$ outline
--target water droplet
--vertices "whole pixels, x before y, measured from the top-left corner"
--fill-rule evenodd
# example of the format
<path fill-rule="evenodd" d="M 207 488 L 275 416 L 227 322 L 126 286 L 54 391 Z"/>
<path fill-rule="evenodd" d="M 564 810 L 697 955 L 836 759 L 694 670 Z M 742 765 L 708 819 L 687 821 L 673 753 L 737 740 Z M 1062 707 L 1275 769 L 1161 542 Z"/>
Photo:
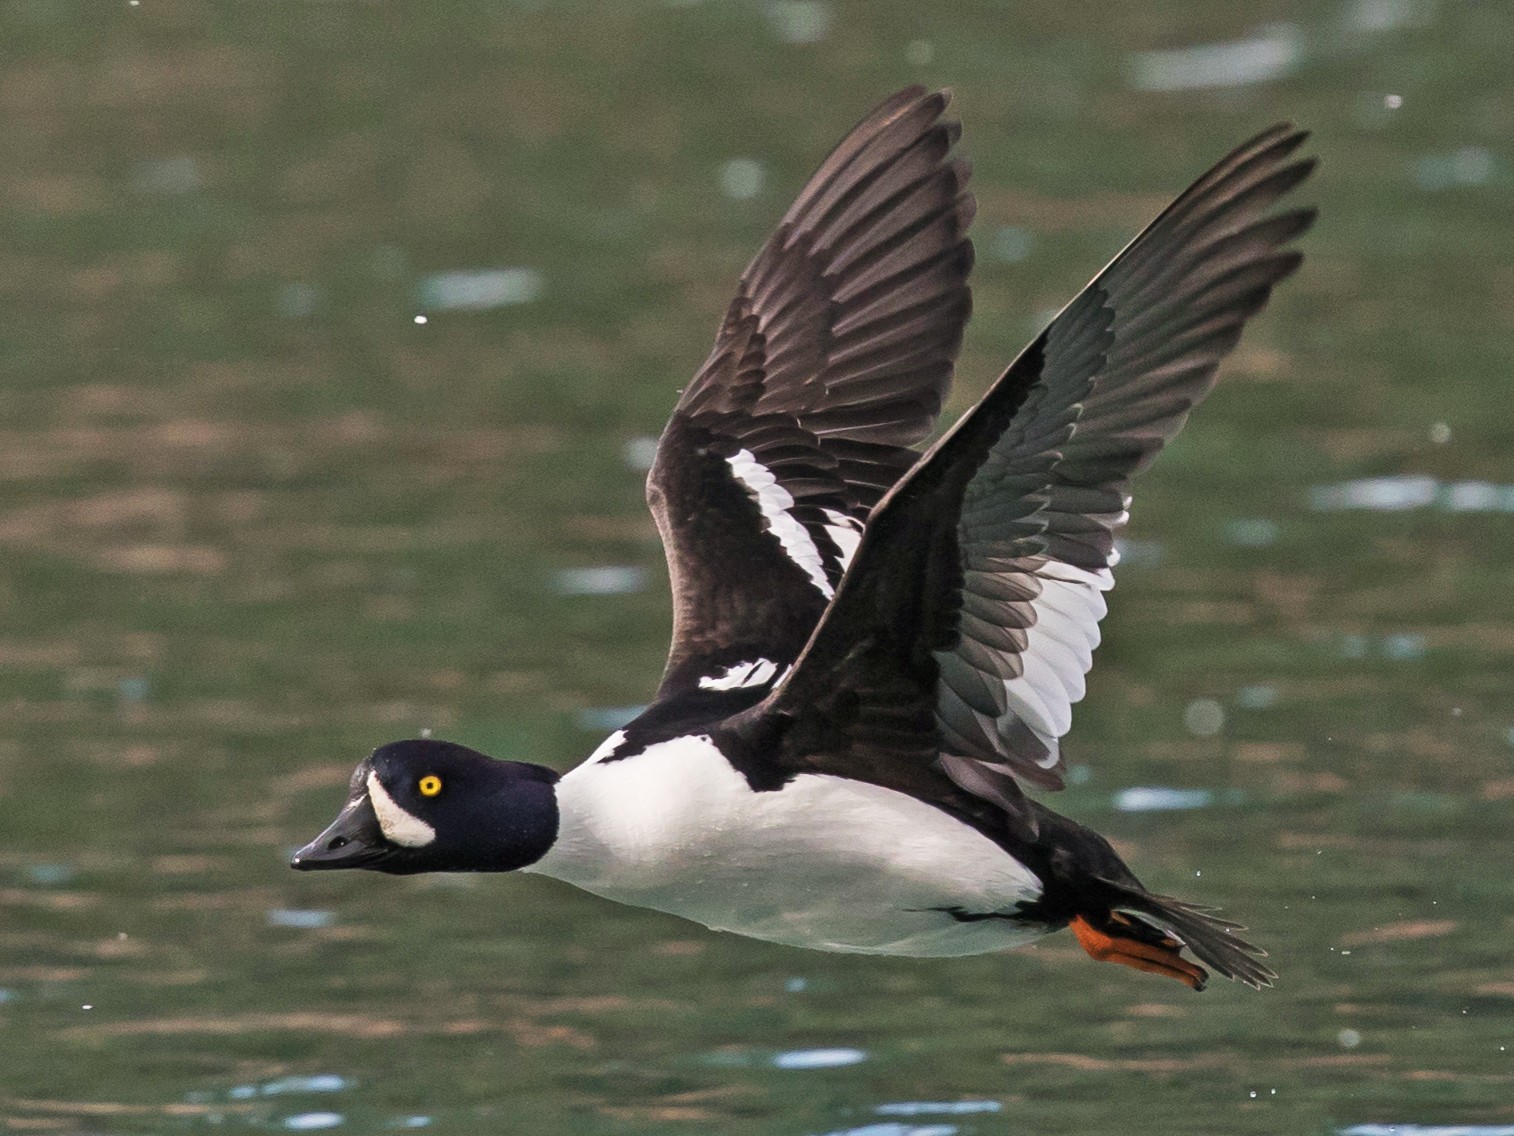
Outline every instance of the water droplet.
<path fill-rule="evenodd" d="M 417 325 L 424 325 L 428 323 L 428 317 L 424 315 L 417 315 L 413 318 L 413 322 Z"/>
<path fill-rule="evenodd" d="M 1226 522 L 1224 528 L 1225 537 L 1230 543 L 1239 547 L 1254 548 L 1266 547 L 1276 543 L 1281 534 L 1281 527 L 1277 522 L 1264 518 L 1237 518 Z"/>
<path fill-rule="evenodd" d="M 145 677 L 136 676 L 120 679 L 117 684 L 117 694 L 121 701 L 129 703 L 139 703 L 145 701 L 150 693 L 150 681 Z"/>
<path fill-rule="evenodd" d="M 149 159 L 137 163 L 132 174 L 133 187 L 140 193 L 163 196 L 178 196 L 194 192 L 202 187 L 203 178 L 197 161 L 189 155 L 162 159 Z"/>
<path fill-rule="evenodd" d="M 906 46 L 904 54 L 907 63 L 914 67 L 924 67 L 930 64 L 934 57 L 934 47 L 929 41 L 921 39 L 911 40 Z"/>
<path fill-rule="evenodd" d="M 624 461 L 628 468 L 638 472 L 649 471 L 655 459 L 658 442 L 657 438 L 649 436 L 641 436 L 626 440 L 622 452 Z"/>
<path fill-rule="evenodd" d="M 783 41 L 795 44 L 815 43 L 823 39 L 829 30 L 832 20 L 832 12 L 829 4 L 821 0 L 769 0 L 766 11 L 775 33 Z"/>
<path fill-rule="evenodd" d="M 640 591 L 646 586 L 647 571 L 639 566 L 614 565 L 560 570 L 554 578 L 554 589 L 559 595 L 575 596 L 627 594 Z"/>
<path fill-rule="evenodd" d="M 302 929 L 315 929 L 330 926 L 336 921 L 333 911 L 321 910 L 273 909 L 266 912 L 266 920 L 269 926 Z"/>
<path fill-rule="evenodd" d="M 1409 661 L 1421 658 L 1426 653 L 1427 647 L 1425 636 L 1417 633 L 1401 633 L 1384 636 L 1382 643 L 1383 657 L 1393 661 Z"/>
<path fill-rule="evenodd" d="M 756 160 L 749 158 L 732 158 L 721 167 L 719 179 L 722 190 L 732 199 L 741 201 L 750 200 L 756 197 L 762 192 L 766 178 L 764 167 Z"/>
<path fill-rule="evenodd" d="M 280 289 L 277 301 L 277 310 L 282 317 L 294 319 L 306 318 L 312 315 L 316 309 L 319 297 L 319 291 L 315 286 L 304 282 L 290 282 Z"/>
<path fill-rule="evenodd" d="M 1362 1035 L 1355 1029 L 1346 1028 L 1340 1030 L 1337 1035 L 1338 1044 L 1343 1048 L 1353 1049 L 1359 1046 L 1362 1040 Z"/>
<path fill-rule="evenodd" d="M 1266 709 L 1275 705 L 1279 697 L 1279 692 L 1277 687 L 1265 684 L 1243 686 L 1238 690 L 1235 697 L 1236 705 L 1248 709 Z"/>
<path fill-rule="evenodd" d="M 1384 96 L 1383 104 L 1386 109 L 1395 110 L 1401 108 L 1403 104 L 1403 97 L 1397 94 L 1388 94 Z"/>
<path fill-rule="evenodd" d="M 1002 226 L 996 231 L 991 245 L 992 255 L 997 259 L 1005 263 L 1018 263 L 1024 261 L 1031 253 L 1034 247 L 1035 239 L 1032 233 L 1017 226 Z"/>
<path fill-rule="evenodd" d="M 1219 702 L 1208 698 L 1191 701 L 1185 709 L 1183 717 L 1185 727 L 1196 737 L 1208 737 L 1216 735 L 1223 729 L 1225 722 L 1225 713 Z"/>
<path fill-rule="evenodd" d="M 1451 438 L 1451 430 L 1448 424 L 1443 422 L 1436 422 L 1431 425 L 1428 432 L 1430 441 L 1435 444 L 1447 444 Z"/>

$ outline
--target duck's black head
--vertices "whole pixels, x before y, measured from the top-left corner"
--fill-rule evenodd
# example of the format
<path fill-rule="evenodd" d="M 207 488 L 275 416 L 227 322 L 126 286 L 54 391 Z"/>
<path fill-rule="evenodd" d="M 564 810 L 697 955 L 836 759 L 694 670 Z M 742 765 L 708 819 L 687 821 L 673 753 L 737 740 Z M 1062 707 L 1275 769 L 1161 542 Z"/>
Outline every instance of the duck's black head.
<path fill-rule="evenodd" d="M 399 874 L 435 871 L 511 871 L 533 863 L 544 855 L 556 838 L 559 817 L 554 788 L 558 775 L 545 767 L 519 762 L 499 761 L 454 743 L 422 739 L 393 742 L 374 751 L 351 775 L 349 802 L 329 827 L 292 857 L 291 867 L 302 870 L 361 868 Z"/>

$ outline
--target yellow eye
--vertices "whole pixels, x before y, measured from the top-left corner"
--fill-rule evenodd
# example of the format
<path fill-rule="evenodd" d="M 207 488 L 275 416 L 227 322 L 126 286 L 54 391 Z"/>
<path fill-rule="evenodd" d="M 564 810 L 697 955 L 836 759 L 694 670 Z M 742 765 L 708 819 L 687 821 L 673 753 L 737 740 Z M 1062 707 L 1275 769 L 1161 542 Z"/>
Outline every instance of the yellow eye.
<path fill-rule="evenodd" d="M 442 782 L 440 778 L 434 775 L 428 775 L 421 778 L 418 784 L 418 789 L 422 796 L 435 797 L 442 791 Z"/>

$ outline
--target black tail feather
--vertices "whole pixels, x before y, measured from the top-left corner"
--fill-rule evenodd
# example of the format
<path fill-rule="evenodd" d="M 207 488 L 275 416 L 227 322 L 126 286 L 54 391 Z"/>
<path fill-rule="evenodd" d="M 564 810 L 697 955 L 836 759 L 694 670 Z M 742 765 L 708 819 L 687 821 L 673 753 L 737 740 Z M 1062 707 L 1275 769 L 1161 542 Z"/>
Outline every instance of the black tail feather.
<path fill-rule="evenodd" d="M 1268 956 L 1266 951 L 1239 937 L 1238 932 L 1246 929 L 1243 925 L 1215 916 L 1214 908 L 1193 904 L 1171 897 L 1154 895 L 1122 887 L 1118 907 L 1150 917 L 1178 937 L 1197 958 L 1222 976 L 1257 989 L 1272 986 L 1278 974 L 1261 960 Z"/>

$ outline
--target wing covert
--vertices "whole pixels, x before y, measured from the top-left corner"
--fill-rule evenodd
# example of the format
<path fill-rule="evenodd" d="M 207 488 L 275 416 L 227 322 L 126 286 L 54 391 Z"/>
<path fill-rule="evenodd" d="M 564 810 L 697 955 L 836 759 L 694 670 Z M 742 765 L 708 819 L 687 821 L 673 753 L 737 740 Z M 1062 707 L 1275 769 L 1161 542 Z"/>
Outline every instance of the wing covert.
<path fill-rule="evenodd" d="M 743 275 L 711 353 L 683 394 L 664 433 L 648 480 L 648 498 L 665 546 L 674 592 L 674 636 L 661 693 L 694 687 L 719 669 L 767 660 L 781 673 L 799 653 L 842 577 L 873 506 L 919 455 L 909 447 L 929 433 L 945 397 L 970 304 L 966 282 L 973 255 L 965 233 L 973 212 L 966 165 L 950 156 L 960 127 L 943 117 L 950 95 L 909 88 L 886 100 L 856 127 L 820 166 Z"/>

